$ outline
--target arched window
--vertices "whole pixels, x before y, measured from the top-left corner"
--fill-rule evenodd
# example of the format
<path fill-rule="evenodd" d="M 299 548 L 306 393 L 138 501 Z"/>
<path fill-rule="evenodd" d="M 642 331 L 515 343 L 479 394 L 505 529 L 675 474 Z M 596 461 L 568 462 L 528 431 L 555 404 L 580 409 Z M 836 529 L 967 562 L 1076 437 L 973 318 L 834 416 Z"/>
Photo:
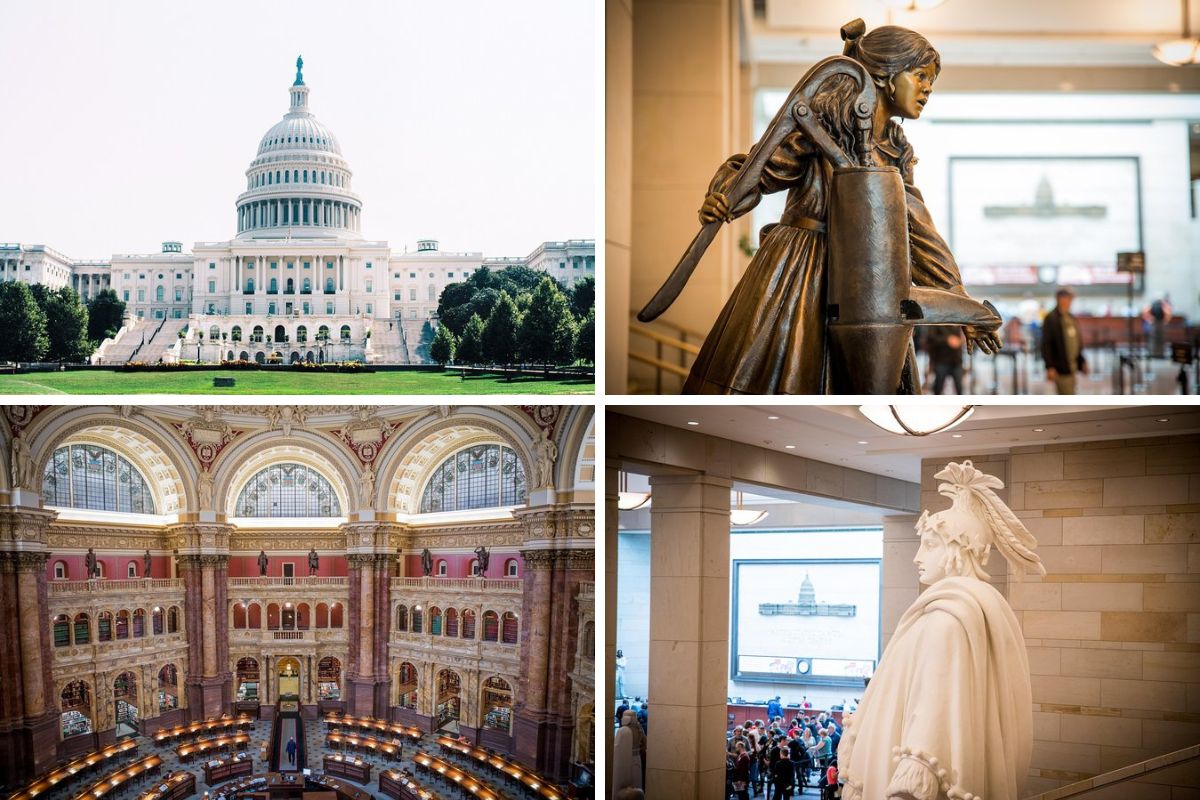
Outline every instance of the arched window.
<path fill-rule="evenodd" d="M 70 618 L 65 614 L 60 614 L 53 618 L 53 642 L 55 647 L 65 647 L 71 645 Z"/>
<path fill-rule="evenodd" d="M 418 605 L 412 608 L 411 619 L 411 631 L 415 633 L 423 633 L 423 616 L 421 607 Z"/>
<path fill-rule="evenodd" d="M 335 293 L 335 283 L 333 277 L 327 277 L 325 282 L 325 286 L 324 293 L 331 294 Z"/>
<path fill-rule="evenodd" d="M 111 612 L 104 611 L 97 614 L 97 642 L 103 642 L 113 641 L 113 616 Z"/>
<path fill-rule="evenodd" d="M 461 616 L 462 628 L 462 633 L 461 638 L 466 639 L 475 639 L 475 633 L 476 613 L 471 609 L 464 609 Z"/>
<path fill-rule="evenodd" d="M 209 334 L 209 339 L 212 341 L 216 341 L 220 339 L 220 334 L 219 327 L 215 325 L 210 327 Z"/>
<path fill-rule="evenodd" d="M 518 577 L 518 563 L 516 559 L 508 559 L 505 563 L 505 573 L 506 577 L 514 578 Z"/>
<path fill-rule="evenodd" d="M 126 610 L 119 610 L 116 616 L 116 640 L 129 639 L 129 612 Z"/>
<path fill-rule="evenodd" d="M 302 287 L 301 294 L 311 294 L 311 278 L 305 277 L 302 282 Z"/>
<path fill-rule="evenodd" d="M 244 603 L 238 602 L 233 605 L 232 613 L 233 619 L 233 625 L 234 629 L 246 629 L 246 611 Z"/>
<path fill-rule="evenodd" d="M 155 504 L 146 479 L 126 458 L 107 448 L 90 444 L 77 444 L 58 448 L 46 466 L 43 477 L 43 497 L 45 505 L 52 506 L 132 513 L 155 514 Z"/>
<path fill-rule="evenodd" d="M 233 326 L 231 333 L 231 341 L 242 341 L 242 330 L 240 326 Z"/>
<path fill-rule="evenodd" d="M 131 579 L 135 579 L 138 577 L 137 572 L 137 565 L 135 561 L 130 561 L 127 565 L 127 578 Z"/>
<path fill-rule="evenodd" d="M 160 635 L 164 633 L 163 616 L 163 611 L 161 607 L 154 607 L 152 610 L 152 631 L 154 635 Z"/>
<path fill-rule="evenodd" d="M 442 634 L 442 612 L 436 605 L 429 608 L 429 633 L 436 636 Z"/>
<path fill-rule="evenodd" d="M 440 577 L 445 577 L 448 573 L 447 561 L 443 559 L 439 559 L 437 563 L 436 575 Z"/>
<path fill-rule="evenodd" d="M 471 559 L 469 567 L 469 573 L 472 577 L 476 577 L 480 576 L 480 562 L 476 559 Z"/>
<path fill-rule="evenodd" d="M 273 277 L 269 279 L 268 290 L 268 294 L 277 294 L 277 278 Z"/>
<path fill-rule="evenodd" d="M 329 329 L 327 325 L 321 325 L 318 330 L 317 337 L 319 341 L 327 341 L 329 337 Z"/>
<path fill-rule="evenodd" d="M 499 444 L 470 446 L 452 455 L 435 469 L 422 494 L 420 513 L 428 513 L 521 505 L 527 500 L 526 481 L 522 462 L 510 448 Z"/>
<path fill-rule="evenodd" d="M 156 302 L 164 302 L 165 289 L 163 286 L 157 286 L 156 289 Z"/>
<path fill-rule="evenodd" d="M 330 627 L 332 628 L 339 629 L 343 627 L 343 615 L 344 611 L 341 603 L 332 603 L 330 610 Z"/>
<path fill-rule="evenodd" d="M 294 279 L 290 277 L 286 279 L 285 289 L 285 293 L 290 294 L 294 293 Z"/>
<path fill-rule="evenodd" d="M 254 293 L 255 289 L 255 285 L 253 277 L 246 278 L 244 293 L 250 294 Z"/>
<path fill-rule="evenodd" d="M 301 325 L 297 327 L 296 338 L 296 342 L 307 342 L 307 329 L 305 325 Z"/>
<path fill-rule="evenodd" d="M 79 613 L 74 618 L 74 630 L 73 632 L 75 644 L 86 644 L 90 643 L 90 616 L 86 613 Z"/>
<path fill-rule="evenodd" d="M 264 338 L 264 330 L 261 325 L 257 325 L 252 329 L 251 340 L 253 342 L 262 342 Z"/>
<path fill-rule="evenodd" d="M 351 330 L 349 325 L 343 325 L 340 330 L 340 335 L 341 341 L 346 342 L 350 341 L 351 337 Z"/>
<path fill-rule="evenodd" d="M 316 607 L 316 613 L 315 624 L 317 628 L 329 628 L 329 609 L 327 604 L 323 603 L 319 603 Z"/>
<path fill-rule="evenodd" d="M 133 634 L 134 638 L 142 638 L 145 634 L 145 610 L 140 608 L 135 610 L 133 617 Z"/>
<path fill-rule="evenodd" d="M 235 515 L 243 517 L 337 517 L 342 513 L 338 499 L 329 481 L 314 469 L 296 462 L 269 465 L 251 477 L 240 493 L 235 508 Z"/>
<path fill-rule="evenodd" d="M 57 561 L 54 565 L 54 580 L 66 580 L 68 577 L 68 569 L 66 563 L 62 561 Z"/>
<path fill-rule="evenodd" d="M 506 644 L 516 644 L 518 641 L 518 620 L 516 615 L 511 612 L 505 612 L 502 617 L 501 624 L 501 641 Z"/>
<path fill-rule="evenodd" d="M 396 631 L 408 631 L 408 609 L 406 605 L 398 605 L 396 612 Z"/>
<path fill-rule="evenodd" d="M 455 638 L 458 636 L 458 614 L 457 610 L 453 608 L 448 608 L 445 613 L 445 636 Z"/>
<path fill-rule="evenodd" d="M 494 642 L 498 641 L 499 629 L 499 618 L 495 611 L 484 611 L 483 618 L 483 633 L 482 640 L 486 642 Z"/>
<path fill-rule="evenodd" d="M 178 632 L 179 611 L 178 607 L 173 606 L 168 610 L 167 625 L 167 632 L 172 634 Z"/>

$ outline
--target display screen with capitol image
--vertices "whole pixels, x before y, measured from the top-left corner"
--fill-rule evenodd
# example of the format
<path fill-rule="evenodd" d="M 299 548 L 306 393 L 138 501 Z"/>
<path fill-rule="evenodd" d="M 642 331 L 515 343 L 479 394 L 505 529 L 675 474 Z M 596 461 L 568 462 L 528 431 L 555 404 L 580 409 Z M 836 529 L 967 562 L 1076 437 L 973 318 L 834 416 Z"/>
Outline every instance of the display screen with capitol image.
<path fill-rule="evenodd" d="M 880 627 L 880 560 L 871 559 L 808 560 L 804 559 L 734 560 L 733 564 L 731 652 L 731 678 L 740 681 L 789 682 L 823 685 L 858 685 L 872 675 L 878 659 Z"/>

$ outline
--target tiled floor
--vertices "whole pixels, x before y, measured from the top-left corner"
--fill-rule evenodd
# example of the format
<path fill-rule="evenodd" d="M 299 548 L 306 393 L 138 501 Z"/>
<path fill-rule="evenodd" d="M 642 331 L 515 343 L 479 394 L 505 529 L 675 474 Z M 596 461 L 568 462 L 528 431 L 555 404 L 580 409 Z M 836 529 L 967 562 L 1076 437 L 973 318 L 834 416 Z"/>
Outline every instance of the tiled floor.
<path fill-rule="evenodd" d="M 452 782 L 438 780 L 413 768 L 412 756 L 420 749 L 452 762 L 509 797 L 535 797 L 532 793 L 525 793 L 513 783 L 503 781 L 498 774 L 485 771 L 475 763 L 443 755 L 434 741 L 435 734 L 426 734 L 421 743 L 415 744 L 407 739 L 403 747 L 403 756 L 399 761 L 385 762 L 382 758 L 362 755 L 373 767 L 370 783 L 361 787 L 375 796 L 384 797 L 378 793 L 378 777 L 380 769 L 389 768 L 410 769 L 417 779 L 443 797 L 456 799 L 474 797 L 468 792 L 462 791 Z M 139 759 L 156 752 L 163 758 L 162 772 L 185 770 L 196 776 L 197 798 L 215 798 L 221 787 L 208 787 L 203 782 L 204 773 L 200 763 L 180 764 L 172 746 L 157 748 L 145 737 L 139 737 Z M 338 752 L 325 747 L 326 724 L 321 720 L 306 720 L 304 724 L 308 768 L 318 773 L 322 768 L 324 754 Z M 259 757 L 261 745 L 271 736 L 270 722 L 259 720 L 251 730 L 251 752 L 254 762 L 254 775 L 269 772 L 269 765 Z M 61 786 L 44 796 L 45 800 L 69 800 L 101 777 L 101 772 Z M 104 800 L 131 800 L 151 785 L 149 777 L 108 796 Z"/>

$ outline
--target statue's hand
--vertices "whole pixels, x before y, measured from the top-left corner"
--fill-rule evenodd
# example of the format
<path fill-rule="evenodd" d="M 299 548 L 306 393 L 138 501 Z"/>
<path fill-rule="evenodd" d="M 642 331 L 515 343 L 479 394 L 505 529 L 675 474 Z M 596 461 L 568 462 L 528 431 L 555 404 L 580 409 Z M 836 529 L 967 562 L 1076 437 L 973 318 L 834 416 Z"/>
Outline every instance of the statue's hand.
<path fill-rule="evenodd" d="M 967 326 L 963 328 L 967 341 L 967 347 L 968 353 L 972 353 L 977 346 L 984 354 L 993 355 L 1001 349 L 1002 345 L 998 332 L 994 330 L 986 330 Z"/>
<path fill-rule="evenodd" d="M 710 192 L 706 196 L 703 204 L 699 212 L 700 221 L 704 224 L 719 221 L 727 222 L 732 221 L 727 197 L 721 192 Z"/>

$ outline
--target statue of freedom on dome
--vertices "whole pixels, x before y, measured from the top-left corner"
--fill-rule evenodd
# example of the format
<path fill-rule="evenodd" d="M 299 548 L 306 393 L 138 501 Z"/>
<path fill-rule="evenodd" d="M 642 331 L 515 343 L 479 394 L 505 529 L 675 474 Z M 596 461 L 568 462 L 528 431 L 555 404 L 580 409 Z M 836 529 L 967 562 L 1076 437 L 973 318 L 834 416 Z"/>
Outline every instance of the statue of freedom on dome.
<path fill-rule="evenodd" d="M 931 800 L 1018 800 L 1029 767 L 1032 747 L 1032 702 L 1027 651 L 1019 623 L 1004 597 L 989 582 L 983 568 L 994 544 L 1018 575 L 1028 571 L 1045 575 L 1033 536 L 995 493 L 1004 483 L 967 462 L 950 464 L 934 476 L 943 482 L 937 491 L 952 500 L 951 508 L 934 514 L 923 513 L 916 527 L 922 541 L 915 558 L 921 583 L 928 587 L 902 616 L 856 713 L 846 721 L 837 754 L 844 786 L 844 799 Z"/>
<path fill-rule="evenodd" d="M 298 56 L 296 63 L 297 71 L 294 85 L 304 85 L 302 74 L 303 61 L 302 56 Z"/>

